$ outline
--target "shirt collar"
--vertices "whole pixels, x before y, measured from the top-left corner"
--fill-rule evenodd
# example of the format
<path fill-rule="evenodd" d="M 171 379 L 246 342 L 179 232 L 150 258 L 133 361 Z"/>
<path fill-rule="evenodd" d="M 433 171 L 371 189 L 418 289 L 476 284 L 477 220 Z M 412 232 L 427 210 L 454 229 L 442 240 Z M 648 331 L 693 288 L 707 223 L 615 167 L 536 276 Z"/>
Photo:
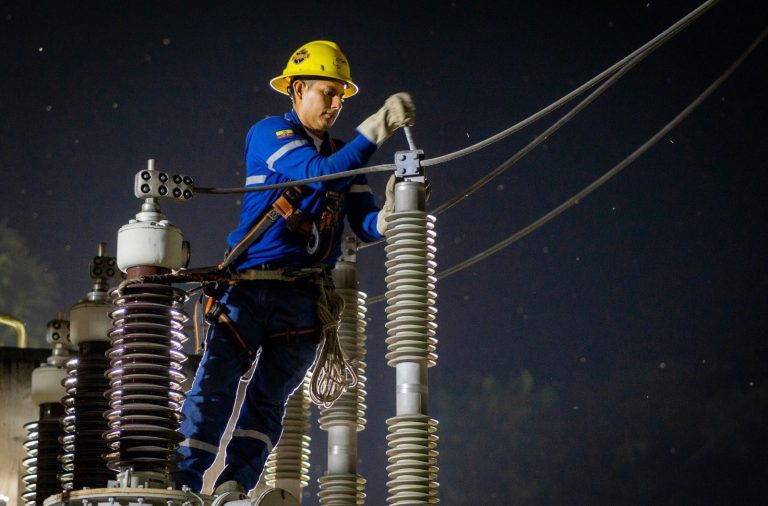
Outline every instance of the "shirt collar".
<path fill-rule="evenodd" d="M 320 151 L 323 144 L 327 142 L 330 138 L 329 133 L 325 132 L 322 138 L 317 137 L 306 130 L 303 126 L 294 108 L 292 110 L 284 115 L 285 119 L 299 127 L 302 134 L 312 140 L 317 150 Z"/>

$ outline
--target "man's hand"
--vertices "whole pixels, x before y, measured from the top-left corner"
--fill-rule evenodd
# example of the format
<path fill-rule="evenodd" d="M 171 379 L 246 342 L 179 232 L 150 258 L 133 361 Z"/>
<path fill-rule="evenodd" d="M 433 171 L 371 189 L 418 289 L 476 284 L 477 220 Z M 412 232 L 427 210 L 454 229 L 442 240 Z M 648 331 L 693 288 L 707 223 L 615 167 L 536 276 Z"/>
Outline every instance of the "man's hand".
<path fill-rule="evenodd" d="M 413 126 L 415 122 L 415 107 L 409 93 L 402 92 L 389 96 L 381 109 L 361 123 L 357 128 L 358 132 L 380 147 L 397 129 L 406 126 Z"/>
<path fill-rule="evenodd" d="M 386 218 L 394 212 L 395 208 L 395 197 L 394 192 L 395 176 L 391 175 L 387 183 L 385 193 L 386 197 L 385 202 L 377 217 L 377 231 L 384 236 L 387 226 Z"/>

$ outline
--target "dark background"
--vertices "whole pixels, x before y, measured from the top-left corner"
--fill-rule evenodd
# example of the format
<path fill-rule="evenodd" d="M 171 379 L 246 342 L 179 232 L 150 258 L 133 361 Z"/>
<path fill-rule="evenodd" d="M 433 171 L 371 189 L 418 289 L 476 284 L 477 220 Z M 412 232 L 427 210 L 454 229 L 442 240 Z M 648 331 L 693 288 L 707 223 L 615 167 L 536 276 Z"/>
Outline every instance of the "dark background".
<path fill-rule="evenodd" d="M 509 248 L 438 283 L 438 365 L 430 371 L 431 415 L 440 421 L 440 493 L 444 504 L 764 504 L 766 500 L 766 303 L 765 234 L 767 48 L 764 42 L 719 90 L 639 161 L 554 221 Z M 538 111 L 635 49 L 699 5 L 699 1 L 612 1 L 466 2 L 227 2 L 5 2 L 0 8 L 0 212 L 3 312 L 22 314 L 35 345 L 43 347 L 44 323 L 79 300 L 89 290 L 88 264 L 102 240 L 114 255 L 117 230 L 140 210 L 133 193 L 133 175 L 155 157 L 159 169 L 191 175 L 199 186 L 233 187 L 243 185 L 242 140 L 252 122 L 288 110 L 288 99 L 269 89 L 268 80 L 280 73 L 292 51 L 308 40 L 329 39 L 340 43 L 362 92 L 348 101 L 333 132 L 344 139 L 393 92 L 410 91 L 417 105 L 416 142 L 429 159 L 475 143 Z M 645 141 L 715 79 L 768 24 L 766 2 L 733 0 L 721 2 L 639 65 L 581 114 L 505 174 L 437 219 L 438 271 L 479 252 L 517 231 L 583 188 Z M 394 415 L 394 370 L 386 366 L 384 303 L 368 309 L 368 427 L 360 436 L 360 474 L 367 478 L 368 504 L 386 504 L 386 418 Z M 236 223 L 240 196 L 197 196 L 186 204 L 164 203 L 163 211 L 192 244 L 192 266 L 212 265 L 222 258 L 225 236 Z M 556 119 L 560 112 L 485 150 L 430 170 L 433 207 L 453 196 L 504 160 Z M 385 291 L 382 246 L 359 253 L 360 288 L 372 296 Z M 312 480 L 323 473 L 325 434 L 313 431 Z M 394 151 L 408 147 L 399 132 L 377 153 L 371 163 L 391 163 Z M 387 174 L 369 177 L 380 200 Z M 317 503 L 315 483 L 308 488 L 306 504 Z"/>

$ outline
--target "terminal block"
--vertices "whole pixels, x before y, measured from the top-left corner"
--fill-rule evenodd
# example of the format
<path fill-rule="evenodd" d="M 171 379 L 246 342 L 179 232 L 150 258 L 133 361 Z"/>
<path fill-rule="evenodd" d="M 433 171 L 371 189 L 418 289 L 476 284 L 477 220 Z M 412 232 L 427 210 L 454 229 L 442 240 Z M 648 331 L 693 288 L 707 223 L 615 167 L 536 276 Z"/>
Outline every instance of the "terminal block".
<path fill-rule="evenodd" d="M 146 169 L 136 173 L 135 180 L 134 193 L 137 198 L 147 198 L 168 199 L 180 201 L 188 201 L 193 195 L 194 181 L 190 176 L 181 174 L 170 174 L 165 172 L 152 169 Z"/>
<path fill-rule="evenodd" d="M 121 279 L 121 274 L 116 264 L 116 259 L 113 257 L 109 257 L 101 255 L 94 257 L 90 265 L 90 277 L 93 279 Z"/>

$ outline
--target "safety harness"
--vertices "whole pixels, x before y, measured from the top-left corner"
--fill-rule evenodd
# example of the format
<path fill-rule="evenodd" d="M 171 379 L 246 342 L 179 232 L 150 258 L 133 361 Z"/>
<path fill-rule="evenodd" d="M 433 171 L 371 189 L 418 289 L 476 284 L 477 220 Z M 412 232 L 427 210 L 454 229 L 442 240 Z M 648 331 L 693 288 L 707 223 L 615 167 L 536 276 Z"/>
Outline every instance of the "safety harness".
<path fill-rule="evenodd" d="M 221 323 L 226 326 L 243 351 L 239 357 L 244 372 L 250 368 L 255 358 L 255 354 L 238 331 L 220 300 L 230 285 L 245 280 L 264 280 L 295 281 L 303 278 L 317 283 L 319 290 L 317 314 L 322 326 L 319 331 L 315 328 L 288 329 L 265 335 L 265 345 L 286 344 L 310 340 L 323 343 L 318 355 L 310 384 L 310 397 L 316 404 L 328 407 L 348 388 L 357 384 L 357 374 L 339 344 L 337 331 L 340 314 L 343 309 L 343 299 L 333 292 L 328 270 L 323 267 L 286 271 L 282 269 L 250 269 L 234 273 L 231 264 L 282 218 L 288 230 L 307 237 L 307 253 L 314 256 L 319 263 L 327 259 L 332 251 L 344 195 L 340 192 L 325 192 L 325 206 L 317 221 L 310 219 L 300 208 L 300 201 L 309 194 L 310 190 L 303 186 L 287 187 L 265 213 L 257 219 L 242 240 L 227 252 L 217 268 L 218 272 L 229 272 L 231 277 L 225 283 L 210 283 L 203 291 L 208 297 L 204 311 L 205 319 L 210 324 Z M 331 139 L 332 152 L 337 149 Z"/>
<path fill-rule="evenodd" d="M 280 218 L 284 218 L 288 230 L 308 236 L 307 251 L 311 256 L 321 252 L 317 260 L 321 262 L 330 255 L 338 222 L 343 196 L 341 192 L 326 192 L 326 205 L 317 223 L 309 218 L 301 209 L 299 205 L 301 200 L 310 193 L 306 187 L 297 186 L 286 188 L 273 204 L 254 224 L 240 242 L 228 251 L 224 259 L 217 267 L 221 270 L 225 270 L 256 241 L 266 233 Z"/>
<path fill-rule="evenodd" d="M 342 202 L 343 194 L 338 192 L 326 192 L 326 205 L 317 223 L 310 219 L 299 207 L 300 202 L 310 192 L 305 186 L 288 187 L 264 214 L 256 220 L 244 238 L 227 253 L 224 259 L 216 268 L 220 271 L 230 271 L 231 264 L 280 219 L 284 219 L 288 230 L 307 236 L 307 252 L 318 257 L 319 262 L 324 260 L 331 254 Z M 228 286 L 243 280 L 268 280 L 291 281 L 321 273 L 320 268 L 294 270 L 288 275 L 284 269 L 265 270 L 259 269 L 250 269 L 240 272 L 232 272 L 231 277 L 225 285 L 216 282 L 203 290 L 207 298 L 204 313 L 206 321 L 210 324 L 221 322 L 229 328 L 235 338 L 248 353 L 248 367 L 253 362 L 254 354 L 246 344 L 229 318 L 220 300 Z M 274 342 L 277 338 L 290 341 L 298 336 L 311 337 L 317 331 L 313 328 L 306 328 L 274 333 L 265 336 Z"/>
<path fill-rule="evenodd" d="M 241 352 L 238 356 L 244 374 L 249 369 L 255 359 L 255 353 L 242 337 L 234 323 L 229 317 L 225 306 L 219 301 L 229 287 L 241 281 L 299 281 L 323 283 L 328 274 L 321 268 L 299 270 L 289 273 L 281 269 L 271 270 L 261 270 L 253 269 L 231 274 L 229 279 L 223 282 L 219 281 L 208 283 L 203 287 L 203 292 L 207 298 L 203 311 L 206 322 L 210 325 L 220 323 L 226 326 L 235 340 L 241 346 Z M 309 327 L 297 329 L 289 329 L 273 332 L 264 336 L 266 345 L 287 345 L 307 341 L 318 342 L 320 338 L 317 328 Z M 321 293 L 324 287 L 320 287 Z"/>

